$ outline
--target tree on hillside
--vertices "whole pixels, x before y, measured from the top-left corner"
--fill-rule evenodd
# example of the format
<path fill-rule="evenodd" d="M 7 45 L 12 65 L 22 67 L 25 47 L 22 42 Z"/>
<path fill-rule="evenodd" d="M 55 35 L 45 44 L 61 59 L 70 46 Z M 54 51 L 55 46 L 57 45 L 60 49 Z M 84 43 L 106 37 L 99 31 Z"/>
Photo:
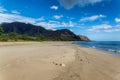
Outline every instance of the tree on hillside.
<path fill-rule="evenodd" d="M 9 34 L 8 32 L 8 38 L 11 40 L 17 41 L 18 39 L 18 34 L 14 32 L 10 32 Z"/>
<path fill-rule="evenodd" d="M 0 25 L 0 37 L 4 31 L 2 27 Z"/>
<path fill-rule="evenodd" d="M 4 41 L 5 42 L 9 40 L 8 38 L 8 34 L 2 34 L 0 37 L 0 41 Z"/>
<path fill-rule="evenodd" d="M 46 39 L 44 36 L 40 35 L 41 36 L 37 36 L 36 40 L 39 41 L 45 41 Z"/>

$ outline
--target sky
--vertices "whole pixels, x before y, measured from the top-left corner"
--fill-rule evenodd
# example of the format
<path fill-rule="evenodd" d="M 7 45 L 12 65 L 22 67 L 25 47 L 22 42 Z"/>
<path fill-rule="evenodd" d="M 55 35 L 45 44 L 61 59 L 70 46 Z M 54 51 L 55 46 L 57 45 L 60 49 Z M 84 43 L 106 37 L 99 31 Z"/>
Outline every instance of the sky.
<path fill-rule="evenodd" d="M 15 22 L 15 21 L 19 22 L 30 23 L 36 25 L 41 26 L 47 29 L 57 30 L 58 29 L 68 29 L 72 31 L 76 34 L 79 35 L 83 35 L 88 36 L 91 40 L 102 41 L 120 41 L 120 0 L 0 0 L 0 23 L 7 22 Z"/>

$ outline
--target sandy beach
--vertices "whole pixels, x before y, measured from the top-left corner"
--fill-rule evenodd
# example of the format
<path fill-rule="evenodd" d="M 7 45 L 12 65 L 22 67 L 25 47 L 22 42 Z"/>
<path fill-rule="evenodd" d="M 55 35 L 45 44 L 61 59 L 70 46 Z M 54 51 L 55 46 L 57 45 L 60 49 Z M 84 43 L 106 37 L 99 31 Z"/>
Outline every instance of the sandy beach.
<path fill-rule="evenodd" d="M 0 80 L 120 80 L 120 57 L 119 57 L 109 54 L 99 51 L 95 49 L 85 48 L 77 46 L 78 45 L 71 44 L 71 42 L 0 42 Z"/>

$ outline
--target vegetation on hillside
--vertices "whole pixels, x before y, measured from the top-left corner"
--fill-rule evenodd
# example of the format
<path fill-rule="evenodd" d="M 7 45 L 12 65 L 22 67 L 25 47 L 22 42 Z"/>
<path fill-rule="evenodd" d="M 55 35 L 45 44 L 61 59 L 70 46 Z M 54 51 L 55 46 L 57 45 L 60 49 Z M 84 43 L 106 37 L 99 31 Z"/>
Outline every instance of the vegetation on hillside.
<path fill-rule="evenodd" d="M 6 42 L 7 41 L 43 41 L 47 40 L 47 38 L 46 40 L 44 36 L 39 36 L 33 37 L 23 34 L 25 35 L 20 35 L 14 32 L 12 32 L 5 34 L 3 33 L 4 31 L 2 27 L 0 27 L 0 41 Z"/>
<path fill-rule="evenodd" d="M 0 25 L 0 37 L 4 31 L 2 27 Z"/>

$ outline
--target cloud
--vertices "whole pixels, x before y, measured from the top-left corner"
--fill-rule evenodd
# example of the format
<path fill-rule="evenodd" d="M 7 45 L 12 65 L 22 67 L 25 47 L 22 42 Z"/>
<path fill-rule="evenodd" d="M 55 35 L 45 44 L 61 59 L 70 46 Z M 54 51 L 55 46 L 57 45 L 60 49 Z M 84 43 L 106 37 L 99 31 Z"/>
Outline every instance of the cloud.
<path fill-rule="evenodd" d="M 102 0 L 78 0 L 78 4 L 81 6 L 86 6 L 86 5 L 98 3 L 104 1 Z"/>
<path fill-rule="evenodd" d="M 52 5 L 54 6 L 49 7 L 54 10 L 58 10 L 58 6 Z"/>
<path fill-rule="evenodd" d="M 0 19 L 1 17 L 0 22 L 0 23 L 7 22 L 17 22 L 15 21 L 20 22 L 28 23 L 35 24 L 41 21 L 44 21 L 45 19 L 43 16 L 39 18 L 35 18 L 27 17 L 16 14 L 2 13 L 0 13 Z"/>
<path fill-rule="evenodd" d="M 28 23 L 33 23 L 34 24 L 35 23 L 35 19 L 34 18 L 26 17 L 14 14 L 2 13 L 0 13 L 0 16 L 1 20 L 0 18 L 0 23 L 5 22 L 15 22 L 16 21 Z"/>
<path fill-rule="evenodd" d="M 39 19 L 35 19 L 30 17 L 21 16 L 19 12 L 15 10 L 12 10 L 11 13 L 8 13 L 7 9 L 6 9 L 2 7 L 0 7 L 0 16 L 1 20 L 0 18 L 0 24 L 4 22 L 15 22 L 16 21 L 21 22 L 30 23 L 34 24 L 36 21 L 37 20 Z"/>
<path fill-rule="evenodd" d="M 61 15 L 54 15 L 53 18 L 57 20 L 61 19 L 63 16 Z"/>
<path fill-rule="evenodd" d="M 58 0 L 59 2 L 64 8 L 69 9 L 70 9 L 77 4 L 78 0 Z"/>
<path fill-rule="evenodd" d="M 74 22 L 70 21 L 69 20 L 69 25 L 70 27 L 74 27 Z"/>
<path fill-rule="evenodd" d="M 0 24 L 4 22 L 8 22 L 9 23 L 18 21 L 16 22 L 20 22 L 29 23 L 36 25 L 41 26 L 47 29 L 54 29 L 60 27 L 72 27 L 76 26 L 76 23 L 71 21 L 67 22 L 61 22 L 57 20 L 53 20 L 45 21 L 45 18 L 43 16 L 39 18 L 35 18 L 27 17 L 16 14 L 2 13 L 0 13 L 0 19 L 1 17 L 0 21 Z"/>
<path fill-rule="evenodd" d="M 81 18 L 80 20 L 81 22 L 90 21 L 94 21 L 101 18 L 105 18 L 106 16 L 101 14 L 99 15 L 95 15 L 87 17 Z"/>
<path fill-rule="evenodd" d="M 7 10 L 5 8 L 1 7 L 0 8 L 0 13 L 6 12 Z"/>
<path fill-rule="evenodd" d="M 39 22 L 35 25 L 38 25 L 46 28 L 47 29 L 53 29 L 57 27 L 58 27 L 58 23 L 45 22 Z"/>
<path fill-rule="evenodd" d="M 69 9 L 73 8 L 75 5 L 79 5 L 79 6 L 83 7 L 87 5 L 98 3 L 104 1 L 102 0 L 58 0 L 58 1 L 64 8 Z"/>
<path fill-rule="evenodd" d="M 120 18 L 115 18 L 115 21 L 119 23 L 120 22 Z"/>
<path fill-rule="evenodd" d="M 40 25 L 46 28 L 47 29 L 55 29 L 61 27 L 62 28 L 63 26 L 63 28 L 76 27 L 78 26 L 78 24 L 72 21 L 67 22 L 63 22 L 52 20 L 47 21 L 49 22 L 40 22 L 35 25 Z"/>
<path fill-rule="evenodd" d="M 16 14 L 21 14 L 21 13 L 15 10 L 12 10 L 11 13 Z"/>
<path fill-rule="evenodd" d="M 60 27 L 71 27 L 75 26 L 75 22 L 70 21 L 68 22 L 63 22 L 57 21 L 63 17 L 62 15 L 54 15 L 55 20 L 53 20 L 45 21 L 45 20 L 44 16 L 43 16 L 39 18 L 35 18 L 23 16 L 17 13 L 17 11 L 15 10 L 10 13 L 8 13 L 6 9 L 0 12 L 0 16 L 1 20 L 0 18 L 0 24 L 4 22 L 8 22 L 9 23 L 18 21 L 16 22 L 20 22 L 29 23 L 36 25 L 45 27 L 47 29 L 54 29 Z"/>
<path fill-rule="evenodd" d="M 45 19 L 43 16 L 39 18 L 36 18 L 28 17 L 20 15 L 20 14 L 21 13 L 16 10 L 12 10 L 11 13 L 8 13 L 7 9 L 6 9 L 2 7 L 0 7 L 0 24 L 4 22 L 9 22 L 7 23 L 13 22 L 17 22 L 15 21 L 20 22 L 28 23 L 35 24 L 38 22 L 46 20 Z"/>
<path fill-rule="evenodd" d="M 60 26 L 67 27 L 75 27 L 76 25 L 76 23 L 72 21 L 68 21 L 70 22 L 62 22 L 61 21 Z"/>
<path fill-rule="evenodd" d="M 0 24 L 4 22 L 10 23 L 13 22 L 18 22 L 29 23 L 35 25 L 41 26 L 47 29 L 55 29 L 63 27 L 62 28 L 76 27 L 80 26 L 80 24 L 76 22 L 72 21 L 72 19 L 70 19 L 72 17 L 68 17 L 70 18 L 68 19 L 69 21 L 62 21 L 58 20 L 60 19 L 64 16 L 60 15 L 57 15 L 51 16 L 51 20 L 49 19 L 50 20 L 45 20 L 45 18 L 46 17 L 42 16 L 39 18 L 35 18 L 23 16 L 21 14 L 13 13 L 17 10 L 15 10 L 10 13 L 5 9 L 4 11 L 0 12 Z"/>
<path fill-rule="evenodd" d="M 95 32 L 100 32 L 100 30 L 106 30 L 112 28 L 112 26 L 107 24 L 103 24 L 99 25 L 92 26 L 92 28 L 90 29 L 88 29 L 88 31 Z"/>
<path fill-rule="evenodd" d="M 89 29 L 86 31 L 95 32 L 116 32 L 120 31 L 120 26 L 119 24 L 119 28 L 117 24 L 114 28 L 112 25 L 106 24 L 101 24 L 99 25 L 91 26 L 93 27 Z"/>
<path fill-rule="evenodd" d="M 44 21 L 45 19 L 43 16 L 39 18 L 38 17 L 37 21 Z"/>

